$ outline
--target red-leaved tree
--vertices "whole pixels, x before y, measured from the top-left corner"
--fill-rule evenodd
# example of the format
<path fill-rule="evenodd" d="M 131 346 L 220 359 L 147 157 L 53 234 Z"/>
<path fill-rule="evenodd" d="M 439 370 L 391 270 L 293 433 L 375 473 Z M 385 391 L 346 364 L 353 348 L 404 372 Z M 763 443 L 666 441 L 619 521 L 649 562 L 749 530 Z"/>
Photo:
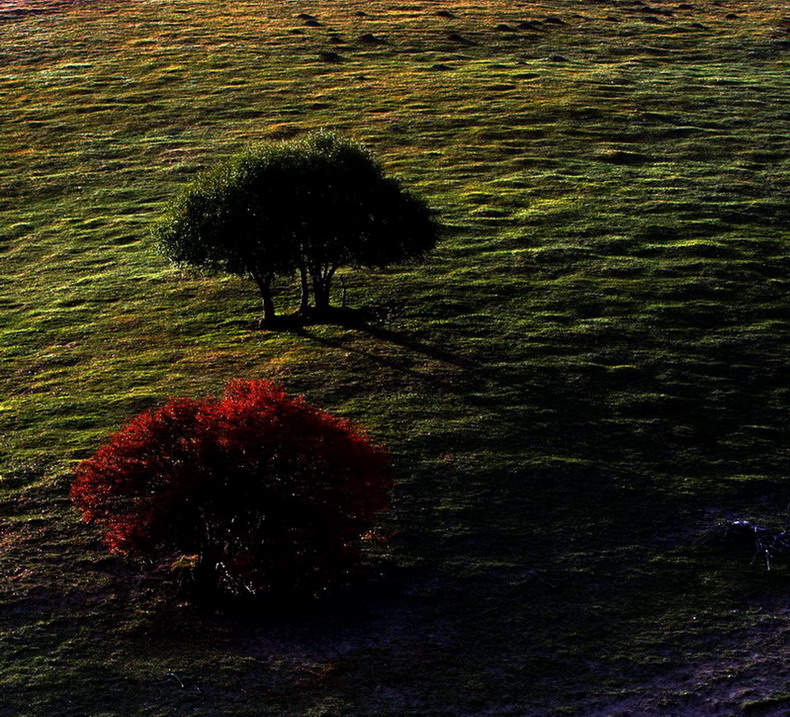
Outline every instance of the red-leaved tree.
<path fill-rule="evenodd" d="M 192 583 L 202 591 L 234 595 L 314 595 L 343 580 L 354 558 L 359 540 L 373 525 L 377 513 L 388 507 L 392 481 L 387 450 L 354 425 L 320 410 L 265 381 L 232 381 L 222 399 L 169 399 L 161 408 L 137 415 L 92 456 L 78 465 L 70 496 L 87 521 L 102 527 L 108 548 L 114 553 L 189 566 Z"/>

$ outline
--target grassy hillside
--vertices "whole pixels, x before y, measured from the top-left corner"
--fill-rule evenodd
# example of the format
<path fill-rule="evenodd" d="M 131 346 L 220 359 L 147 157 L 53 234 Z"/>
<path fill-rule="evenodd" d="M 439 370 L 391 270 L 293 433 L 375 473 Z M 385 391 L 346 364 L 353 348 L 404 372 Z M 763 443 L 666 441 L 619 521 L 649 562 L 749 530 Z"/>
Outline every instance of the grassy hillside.
<path fill-rule="evenodd" d="M 264 715 L 785 714 L 788 708 L 788 569 L 721 550 L 722 524 L 737 516 L 780 525 L 788 502 L 788 225 L 790 218 L 790 12 L 783 2 L 498 1 L 442 3 L 138 0 L 37 4 L 0 4 L 0 531 L 0 715 Z M 161 596 L 151 580 L 109 557 L 66 502 L 70 468 L 125 418 L 170 396 L 216 394 L 230 377 L 272 377 L 326 409 L 362 422 L 392 446 L 401 478 L 387 529 L 396 534 L 380 581 L 342 603 L 303 613 L 250 616 L 206 613 Z M 202 168 L 252 142 L 290 136 L 321 126 L 332 126 L 368 144 L 389 169 L 438 208 L 446 234 L 427 266 L 348 276 L 351 303 L 387 307 L 388 321 L 364 330 L 319 325 L 294 332 L 257 332 L 255 289 L 239 280 L 178 274 L 157 254 L 147 235 L 168 199 Z M 295 291 L 283 285 L 278 301 L 296 307 Z"/>

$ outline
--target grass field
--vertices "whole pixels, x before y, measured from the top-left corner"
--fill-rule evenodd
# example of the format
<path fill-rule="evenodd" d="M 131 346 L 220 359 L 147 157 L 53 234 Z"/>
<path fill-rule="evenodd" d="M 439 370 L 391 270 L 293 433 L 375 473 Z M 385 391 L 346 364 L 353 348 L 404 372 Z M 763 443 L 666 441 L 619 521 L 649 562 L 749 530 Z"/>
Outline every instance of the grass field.
<path fill-rule="evenodd" d="M 0 715 L 580 715 L 786 714 L 790 708 L 788 569 L 722 550 L 723 525 L 736 516 L 779 527 L 787 511 L 790 257 L 790 6 L 781 2 L 499 1 L 441 3 L 153 0 L 27 1 L 0 7 Z M 286 614 L 232 615 L 177 604 L 150 579 L 108 556 L 67 502 L 70 469 L 125 418 L 172 395 L 210 395 L 236 377 L 270 377 L 331 411 L 361 422 L 392 447 L 400 480 L 386 529 L 395 534 L 379 580 L 340 602 Z M 390 318 L 364 330 L 325 325 L 284 332 L 256 331 L 256 291 L 242 280 L 182 274 L 168 267 L 148 237 L 167 200 L 201 169 L 252 142 L 287 137 L 326 125 L 357 137 L 439 211 L 445 237 L 426 265 L 348 276 L 351 303 L 385 306 Z M 294 288 L 283 286 L 277 301 L 296 308 Z"/>

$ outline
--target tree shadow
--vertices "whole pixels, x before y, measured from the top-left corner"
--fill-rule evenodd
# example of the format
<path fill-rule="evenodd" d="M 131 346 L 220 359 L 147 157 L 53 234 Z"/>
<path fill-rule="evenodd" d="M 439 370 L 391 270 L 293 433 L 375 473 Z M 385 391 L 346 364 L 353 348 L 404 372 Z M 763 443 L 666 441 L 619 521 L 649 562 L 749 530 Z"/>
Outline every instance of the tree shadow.
<path fill-rule="evenodd" d="M 572 350 L 558 344 L 556 360 L 546 360 L 546 354 L 511 365 L 465 348 L 463 357 L 448 347 L 368 321 L 357 321 L 358 315 L 350 322 L 332 322 L 351 329 L 372 342 L 321 336 L 303 326 L 295 332 L 318 344 L 360 356 L 371 364 L 410 377 L 435 392 L 437 399 L 456 401 L 461 412 L 485 415 L 489 427 L 481 432 L 470 426 L 467 432 L 480 446 L 495 452 L 508 445 L 533 445 L 543 455 L 605 467 L 617 466 L 634 474 L 687 475 L 712 478 L 728 472 L 727 465 L 737 465 L 742 473 L 775 475 L 780 456 L 776 446 L 785 429 L 776 402 L 779 362 L 766 362 L 757 368 L 748 354 L 749 344 L 719 345 L 698 354 L 682 353 L 670 364 L 666 356 L 607 364 L 607 354 L 600 361 L 578 362 L 574 356 L 595 355 L 602 343 L 615 345 L 623 339 L 614 335 L 579 340 Z M 404 352 L 377 353 L 381 343 L 401 347 Z M 446 451 L 453 452 L 449 436 Z M 420 357 L 432 363 L 422 365 Z"/>
<path fill-rule="evenodd" d="M 368 323 L 354 327 L 376 339 L 397 345 L 436 361 L 448 364 L 465 370 L 474 371 L 480 369 L 480 364 L 468 359 L 460 357 L 447 350 L 417 339 L 404 333 L 373 324 Z"/>
<path fill-rule="evenodd" d="M 308 327 L 315 324 L 308 324 L 291 328 L 290 332 L 297 336 L 307 339 L 322 346 L 357 355 L 378 366 L 419 379 L 435 387 L 449 388 L 450 384 L 437 376 L 416 370 L 408 358 L 397 358 L 381 355 L 349 344 L 342 339 L 322 336 L 310 331 Z"/>
<path fill-rule="evenodd" d="M 386 356 L 356 345 L 340 337 L 336 338 L 320 335 L 309 328 L 331 325 L 356 331 L 360 334 L 383 343 L 395 345 L 436 362 L 445 364 L 466 373 L 476 372 L 479 366 L 476 362 L 462 358 L 451 352 L 407 334 L 386 328 L 381 325 L 384 319 L 376 308 L 366 307 L 355 309 L 344 307 L 331 307 L 320 312 L 298 313 L 282 315 L 264 323 L 258 321 L 246 325 L 252 329 L 289 333 L 326 347 L 357 355 L 378 366 L 416 378 L 434 387 L 439 386 L 447 390 L 456 389 L 455 382 L 447 380 L 436 374 L 414 369 L 414 356 Z"/>

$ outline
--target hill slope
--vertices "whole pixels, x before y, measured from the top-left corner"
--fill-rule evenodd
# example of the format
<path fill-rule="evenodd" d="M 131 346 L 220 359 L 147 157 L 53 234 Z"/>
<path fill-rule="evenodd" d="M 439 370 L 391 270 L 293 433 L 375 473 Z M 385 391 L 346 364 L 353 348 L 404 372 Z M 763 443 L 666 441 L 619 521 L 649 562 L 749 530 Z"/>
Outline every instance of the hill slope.
<path fill-rule="evenodd" d="M 0 149 L 0 428 L 3 465 L 0 640 L 3 714 L 731 714 L 741 708 L 760 715 L 786 711 L 786 566 L 767 572 L 747 554 L 727 555 L 718 542 L 724 521 L 737 516 L 777 522 L 787 502 L 788 198 L 790 159 L 787 8 L 781 3 L 546 2 L 542 3 L 237 3 L 98 1 L 0 10 Z M 108 558 L 65 501 L 70 467 L 126 417 L 171 395 L 215 394 L 229 378 L 271 376 L 320 405 L 368 425 L 395 451 L 402 477 L 387 529 L 396 533 L 383 579 L 342 605 L 320 607 L 308 615 L 215 616 L 158 596 L 153 582 Z M 448 232 L 428 266 L 349 276 L 351 303 L 384 306 L 388 321 L 365 330 L 322 326 L 288 334 L 255 331 L 255 291 L 238 280 L 184 276 L 168 268 L 147 237 L 165 202 L 201 168 L 253 141 L 290 136 L 325 124 L 350 133 L 378 152 L 386 166 L 438 207 Z M 279 302 L 296 305 L 294 289 L 282 286 Z"/>

